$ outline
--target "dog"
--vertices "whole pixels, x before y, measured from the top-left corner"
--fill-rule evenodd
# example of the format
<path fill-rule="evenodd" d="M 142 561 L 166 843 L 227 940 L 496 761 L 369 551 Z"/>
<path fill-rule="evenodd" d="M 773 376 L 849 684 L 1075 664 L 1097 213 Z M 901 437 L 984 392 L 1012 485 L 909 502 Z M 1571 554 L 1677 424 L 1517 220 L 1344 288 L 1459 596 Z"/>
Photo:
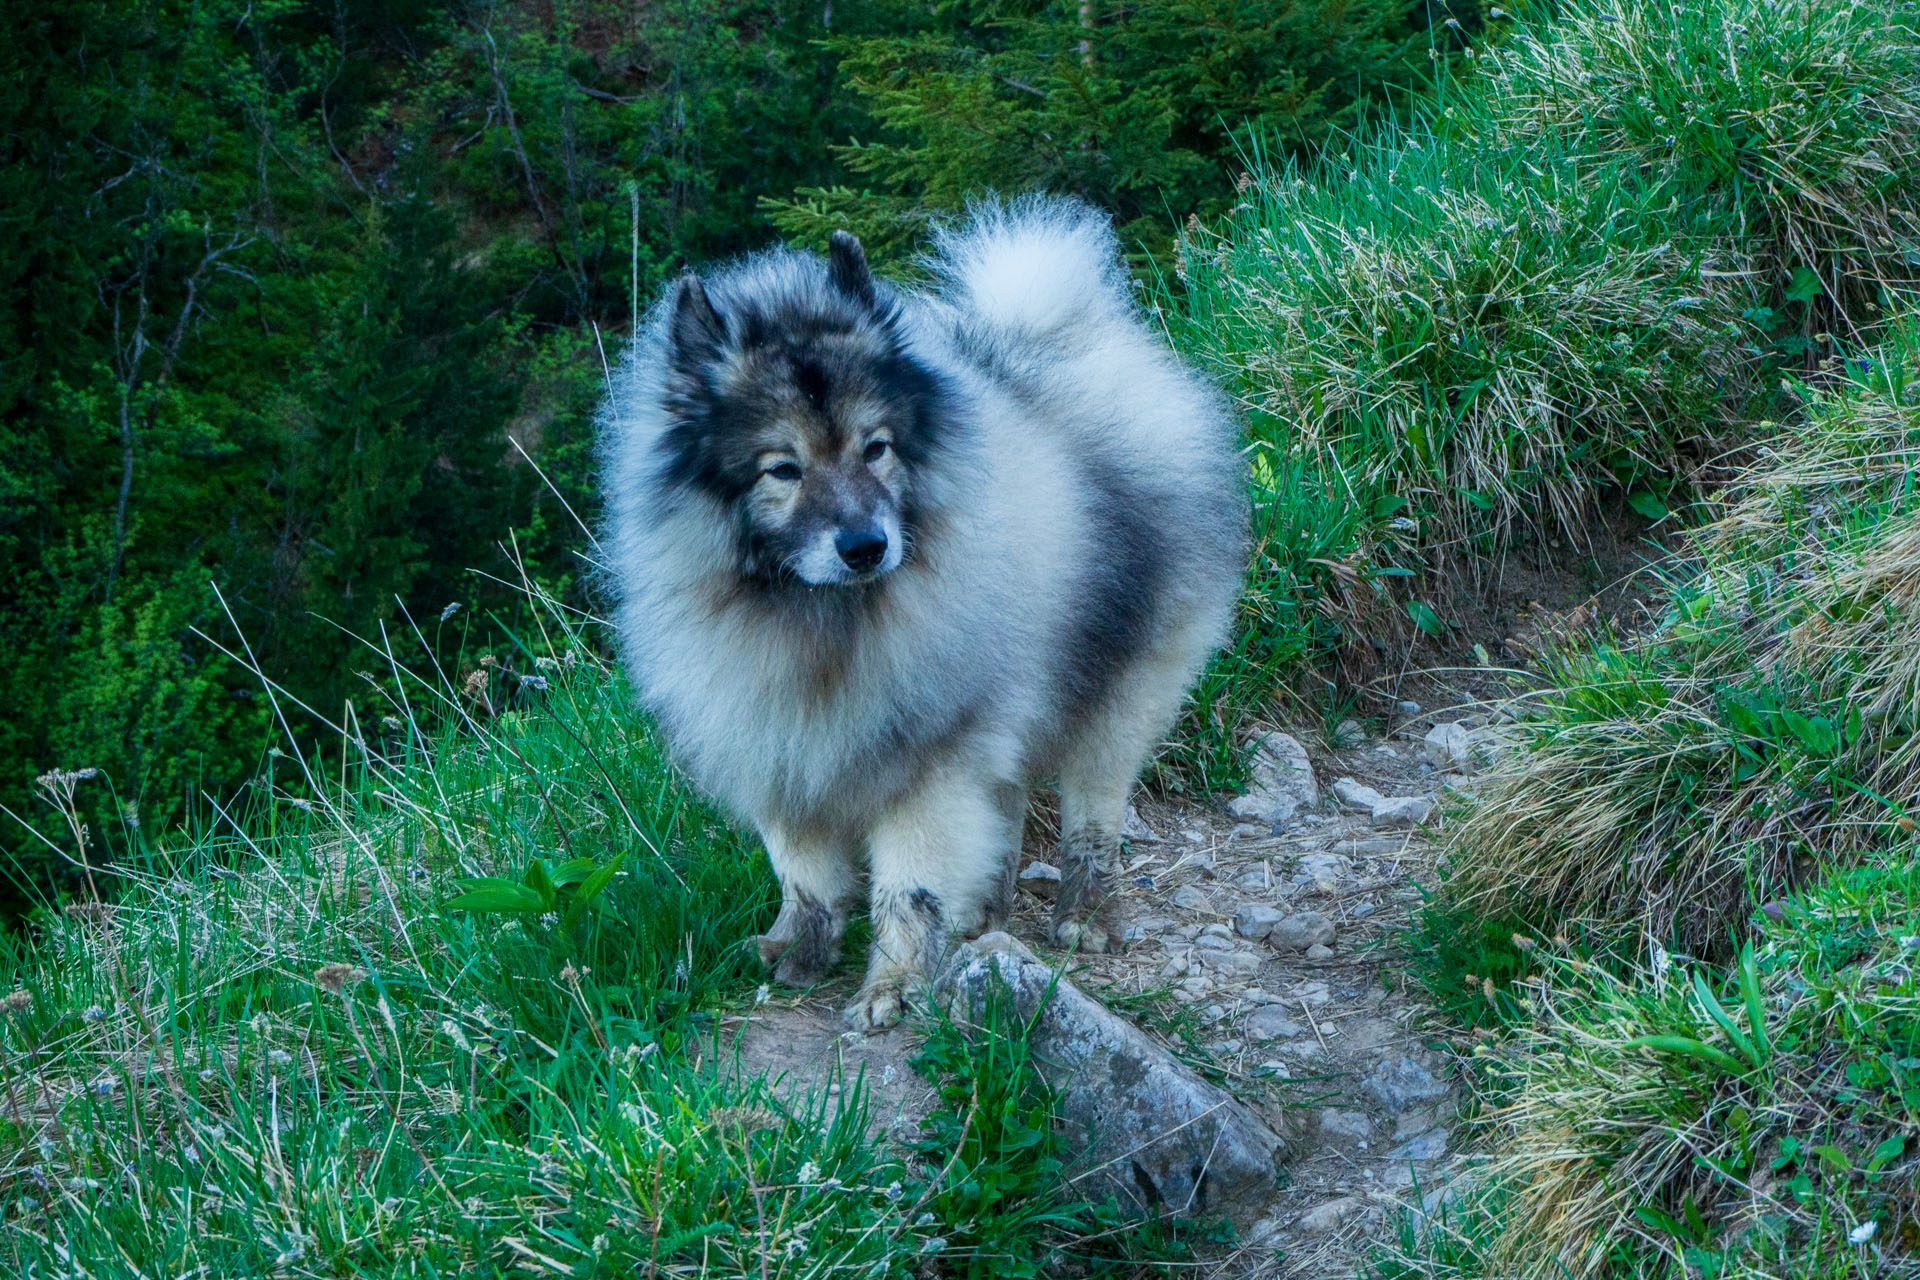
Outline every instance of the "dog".
<path fill-rule="evenodd" d="M 601 418 L 607 569 L 621 654 L 674 759 L 696 785 L 759 832 L 782 890 L 782 907 L 757 951 L 781 983 L 810 986 L 834 967 L 855 895 L 865 886 L 873 939 L 864 983 L 846 1013 L 853 1028 L 874 1032 L 895 1023 L 954 937 L 1002 927 L 1010 907 L 1029 793 L 1049 781 L 1060 793 L 1061 877 L 1051 934 L 1055 945 L 1099 953 L 1120 944 L 1114 868 L 1130 792 L 1231 623 L 1247 553 L 1247 493 L 1234 418 L 1226 398 L 1185 367 L 1144 322 L 1107 219 L 1076 201 L 1034 198 L 977 207 L 964 223 L 936 231 L 922 286 L 895 288 L 874 278 L 856 238 L 836 232 L 827 257 L 778 248 L 671 286 L 623 361 Z"/>

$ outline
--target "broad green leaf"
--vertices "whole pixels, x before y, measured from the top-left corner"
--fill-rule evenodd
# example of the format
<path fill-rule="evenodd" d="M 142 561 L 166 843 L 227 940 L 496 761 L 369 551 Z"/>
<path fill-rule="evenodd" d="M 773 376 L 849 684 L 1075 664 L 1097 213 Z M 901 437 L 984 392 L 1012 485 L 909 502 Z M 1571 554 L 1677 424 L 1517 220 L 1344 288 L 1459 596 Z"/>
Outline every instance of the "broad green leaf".
<path fill-rule="evenodd" d="M 548 908 L 538 893 L 518 883 L 496 877 L 482 877 L 457 881 L 464 891 L 446 903 L 448 908 L 479 912 L 541 912 Z"/>
<path fill-rule="evenodd" d="M 1646 491 L 1639 491 L 1628 496 L 1627 503 L 1634 511 L 1650 521 L 1656 522 L 1666 518 L 1670 514 L 1668 508 L 1656 495 Z"/>

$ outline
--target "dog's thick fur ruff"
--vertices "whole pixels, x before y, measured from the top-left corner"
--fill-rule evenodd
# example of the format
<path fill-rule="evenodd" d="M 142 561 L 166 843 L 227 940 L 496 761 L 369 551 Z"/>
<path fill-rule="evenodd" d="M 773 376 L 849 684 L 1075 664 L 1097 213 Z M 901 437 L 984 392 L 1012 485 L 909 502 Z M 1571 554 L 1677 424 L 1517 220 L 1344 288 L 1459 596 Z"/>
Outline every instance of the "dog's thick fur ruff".
<path fill-rule="evenodd" d="M 1037 199 L 985 207 L 938 237 L 925 290 L 897 291 L 871 280 L 856 241 L 837 235 L 831 259 L 775 250 L 670 289 L 621 367 L 602 421 L 608 520 L 604 543 L 624 659 L 677 760 L 698 785 L 762 833 L 784 900 L 759 953 L 784 982 L 811 983 L 832 968 L 855 893 L 865 881 L 874 936 L 865 983 L 847 1014 L 861 1030 L 888 1026 L 953 936 L 998 926 L 1009 910 L 1028 791 L 1050 780 L 1059 787 L 1063 838 L 1054 941 L 1093 951 L 1118 945 L 1113 864 L 1130 789 L 1229 624 L 1245 561 L 1246 498 L 1232 417 L 1223 398 L 1182 366 L 1142 321 L 1106 220 L 1079 203 Z M 831 538 L 851 520 L 887 539 L 886 559 L 867 577 L 833 563 Z M 781 468 L 791 440 L 810 468 Z"/>

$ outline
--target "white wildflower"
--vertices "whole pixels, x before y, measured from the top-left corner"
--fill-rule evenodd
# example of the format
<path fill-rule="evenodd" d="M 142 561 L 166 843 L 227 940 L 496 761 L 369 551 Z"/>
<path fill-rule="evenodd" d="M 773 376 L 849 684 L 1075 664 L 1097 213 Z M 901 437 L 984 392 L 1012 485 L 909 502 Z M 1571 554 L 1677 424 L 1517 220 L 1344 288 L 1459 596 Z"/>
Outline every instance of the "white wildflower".
<path fill-rule="evenodd" d="M 818 1182 L 821 1177 L 821 1170 L 816 1162 L 809 1160 L 800 1167 L 797 1175 L 798 1181 L 803 1184 L 812 1184 Z"/>
<path fill-rule="evenodd" d="M 1849 1242 L 1855 1245 L 1865 1244 L 1873 1238 L 1877 1229 L 1877 1222 L 1869 1220 L 1851 1230 L 1848 1235 Z"/>

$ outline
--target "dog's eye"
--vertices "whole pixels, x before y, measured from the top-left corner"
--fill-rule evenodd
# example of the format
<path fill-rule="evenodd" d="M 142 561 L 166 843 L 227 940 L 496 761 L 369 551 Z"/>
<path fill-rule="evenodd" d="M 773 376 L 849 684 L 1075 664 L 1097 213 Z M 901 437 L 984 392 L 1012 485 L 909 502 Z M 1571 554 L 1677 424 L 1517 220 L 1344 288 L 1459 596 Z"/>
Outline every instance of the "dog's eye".
<path fill-rule="evenodd" d="M 791 461 L 781 461 L 765 468 L 764 474 L 781 481 L 790 482 L 798 482 L 802 476 L 802 471 L 798 464 Z"/>
<path fill-rule="evenodd" d="M 864 451 L 864 460 L 870 464 L 878 461 L 885 456 L 891 446 L 886 439 L 875 439 L 868 444 Z"/>

